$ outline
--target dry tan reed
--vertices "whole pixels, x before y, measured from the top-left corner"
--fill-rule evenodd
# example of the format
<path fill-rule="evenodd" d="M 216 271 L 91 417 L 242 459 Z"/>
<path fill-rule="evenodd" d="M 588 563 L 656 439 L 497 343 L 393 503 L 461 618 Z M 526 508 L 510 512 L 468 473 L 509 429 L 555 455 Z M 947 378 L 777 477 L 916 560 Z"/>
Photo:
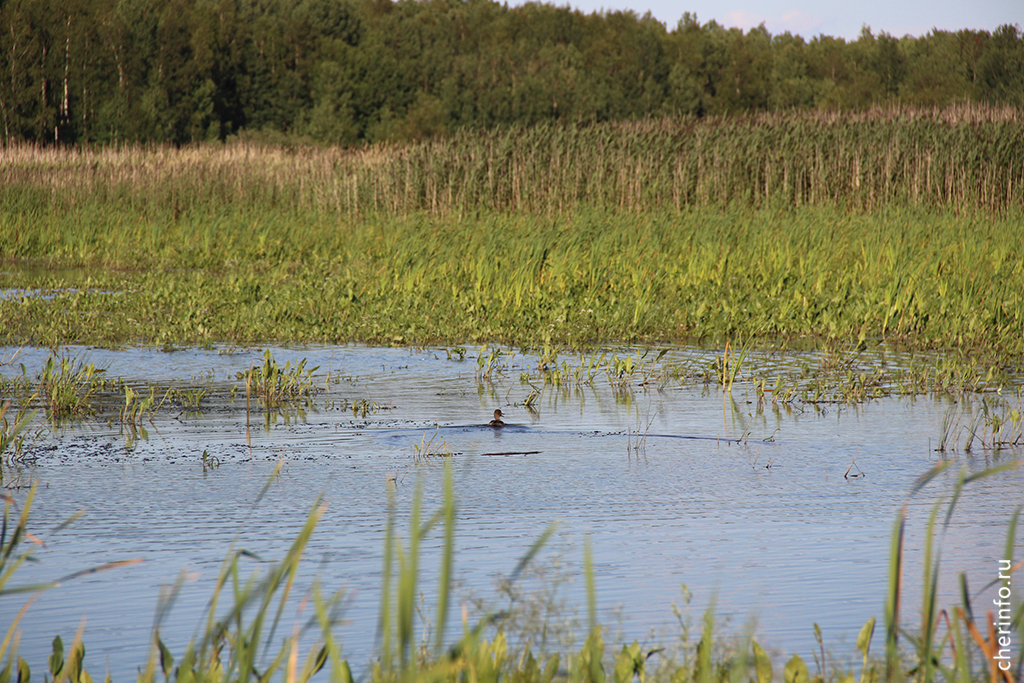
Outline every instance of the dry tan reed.
<path fill-rule="evenodd" d="M 545 126 L 462 133 L 412 144 L 367 146 L 359 148 L 279 148 L 242 143 L 181 148 L 146 146 L 75 149 L 13 145 L 0 148 L 0 178 L 8 202 L 22 190 L 38 193 L 34 201 L 57 209 L 89 202 L 127 202 L 137 210 L 174 213 L 229 204 L 309 210 L 341 214 L 355 220 L 371 215 L 399 215 L 422 211 L 441 216 L 477 211 L 523 211 L 551 216 L 586 208 L 639 211 L 721 204 L 847 206 L 867 209 L 897 205 L 1000 211 L 1024 207 L 1024 120 L 1019 109 L 962 104 L 941 109 L 878 108 L 860 112 L 769 113 L 752 116 L 701 119 L 671 118 L 580 126 Z"/>

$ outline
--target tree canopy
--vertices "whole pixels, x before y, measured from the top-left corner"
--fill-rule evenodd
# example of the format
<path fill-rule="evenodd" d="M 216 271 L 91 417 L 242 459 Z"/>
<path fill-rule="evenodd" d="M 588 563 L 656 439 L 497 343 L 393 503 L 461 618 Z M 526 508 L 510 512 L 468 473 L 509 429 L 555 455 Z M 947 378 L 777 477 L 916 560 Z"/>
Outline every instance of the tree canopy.
<path fill-rule="evenodd" d="M 4 139 L 41 143 L 194 142 L 244 135 L 268 141 L 304 140 L 335 144 L 419 138 L 457 129 L 558 121 L 587 122 L 679 114 L 694 116 L 801 108 L 848 110 L 895 102 L 923 106 L 971 100 L 1024 107 L 1024 35 L 1016 25 L 1003 25 L 993 32 L 966 30 L 900 38 L 865 28 L 857 40 L 769 33 L 763 26 L 743 32 L 685 14 L 672 30 L 649 15 L 615 11 L 588 14 L 566 7 L 531 2 L 515 7 L 487 0 L 0 0 L 0 118 Z"/>

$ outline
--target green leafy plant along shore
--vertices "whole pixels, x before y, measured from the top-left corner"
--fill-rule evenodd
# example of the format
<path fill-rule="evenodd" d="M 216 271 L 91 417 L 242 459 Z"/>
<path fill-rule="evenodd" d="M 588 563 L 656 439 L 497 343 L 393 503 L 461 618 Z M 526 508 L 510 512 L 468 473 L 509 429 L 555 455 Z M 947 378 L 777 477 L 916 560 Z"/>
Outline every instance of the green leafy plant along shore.
<path fill-rule="evenodd" d="M 407 145 L 348 150 L 228 146 L 72 150 L 7 147 L 0 150 L 0 251 L 8 261 L 0 278 L 0 331 L 6 344 L 181 344 L 340 341 L 398 344 L 488 342 L 579 347 L 597 343 L 771 340 L 844 340 L 854 345 L 883 339 L 916 348 L 994 354 L 1014 365 L 1024 351 L 1024 213 L 1024 125 L 1014 110 L 955 109 L 837 116 L 795 115 L 499 130 Z"/>

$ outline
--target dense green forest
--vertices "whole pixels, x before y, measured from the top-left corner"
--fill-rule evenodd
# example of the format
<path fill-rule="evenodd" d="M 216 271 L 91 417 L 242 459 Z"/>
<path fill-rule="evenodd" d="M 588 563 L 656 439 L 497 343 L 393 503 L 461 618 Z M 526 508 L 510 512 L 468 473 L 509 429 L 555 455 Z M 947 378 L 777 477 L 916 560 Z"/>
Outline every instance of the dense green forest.
<path fill-rule="evenodd" d="M 652 17 L 628 12 L 586 13 L 536 2 L 516 7 L 481 0 L 0 0 L 0 119 L 5 140 L 43 143 L 184 142 L 225 139 L 233 134 L 269 142 L 300 140 L 347 144 L 365 141 L 414 139 L 448 131 L 559 120 L 590 122 L 677 114 L 702 115 L 801 108 L 852 110 L 882 103 L 937 105 L 966 100 L 1024 106 L 1024 35 L 1018 26 L 1003 25 L 994 32 L 966 30 L 900 38 L 864 29 L 856 41 L 819 36 L 809 40 L 788 33 L 772 36 L 762 26 L 743 33 L 685 14 L 672 30 Z"/>

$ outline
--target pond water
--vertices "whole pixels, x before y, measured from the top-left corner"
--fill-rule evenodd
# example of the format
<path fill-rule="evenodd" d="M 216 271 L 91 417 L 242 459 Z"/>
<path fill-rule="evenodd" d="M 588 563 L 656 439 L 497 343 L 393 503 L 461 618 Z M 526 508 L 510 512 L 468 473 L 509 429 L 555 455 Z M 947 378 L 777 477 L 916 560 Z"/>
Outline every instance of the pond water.
<path fill-rule="evenodd" d="M 672 643 L 681 632 L 674 610 L 688 589 L 693 623 L 713 600 L 725 632 L 740 633 L 753 618 L 757 639 L 771 651 L 813 659 L 815 622 L 822 628 L 827 649 L 844 660 L 853 660 L 858 629 L 873 615 L 882 621 L 893 522 L 915 480 L 942 458 L 934 450 L 950 400 L 885 398 L 855 406 L 758 406 L 752 390 L 655 381 L 618 387 L 603 374 L 586 387 L 565 389 L 521 382 L 520 373 L 535 371 L 537 356 L 505 354 L 487 382 L 479 378 L 473 348 L 462 361 L 444 350 L 349 347 L 273 348 L 277 362 L 306 360 L 322 390 L 304 409 L 246 416 L 244 386 L 235 376 L 263 358 L 260 350 L 69 350 L 73 355 L 107 369 L 107 375 L 144 385 L 206 387 L 200 412 L 163 408 L 146 427 L 148 438 L 129 439 L 109 414 L 42 429 L 21 462 L 5 467 L 7 486 L 39 482 L 31 517 L 33 533 L 46 541 L 12 584 L 44 581 L 117 559 L 144 558 L 143 563 L 78 578 L 41 595 L 23 619 L 20 653 L 41 676 L 54 634 L 68 642 L 85 617 L 86 666 L 95 677 L 109 670 L 115 682 L 132 680 L 146 660 L 158 594 L 185 570 L 183 591 L 161 632 L 176 656 L 200 623 L 221 563 L 233 544 L 258 554 L 243 566 L 264 571 L 285 552 L 320 496 L 329 506 L 305 554 L 304 590 L 317 578 L 328 591 L 346 590 L 345 622 L 337 634 L 357 673 L 373 655 L 389 490 L 395 493 L 398 526 L 404 534 L 415 489 L 421 485 L 426 512 L 440 507 L 443 479 L 442 457 L 417 458 L 417 445 L 452 453 L 457 508 L 455 570 L 458 587 L 450 618 L 457 626 L 460 604 L 478 601 L 507 608 L 494 587 L 552 522 L 558 530 L 536 562 L 543 575 L 527 582 L 537 590 L 557 584 L 566 606 L 551 622 L 584 621 L 583 538 L 592 543 L 600 621 L 610 628 L 606 642 Z M 995 579 L 1012 511 L 1024 501 L 1024 474 L 1018 469 L 970 483 L 942 540 L 942 606 L 957 602 L 957 573 L 966 570 L 974 590 Z M 976 470 L 1019 458 L 1019 451 L 956 456 L 954 466 L 909 501 L 906 623 L 916 626 L 924 529 L 932 504 L 951 492 L 960 465 Z M 434 593 L 441 535 L 434 531 L 424 549 L 420 586 L 428 606 Z M 703 362 L 715 352 L 672 348 L 662 361 Z M 0 624 L 10 623 L 25 600 L 17 595 L 0 599 Z M 16 362 L 38 369 L 50 351 L 24 350 Z M 498 407 L 510 425 L 498 431 L 484 426 Z M 57 532 L 50 531 L 79 510 L 83 516 Z M 354 415 L 352 404 L 365 399 L 370 411 Z M 529 410 L 524 404 L 534 388 L 541 392 Z M 10 489 L 20 505 L 28 489 Z M 203 469 L 203 454 L 220 466 Z M 882 648 L 881 628 L 872 647 Z"/>

